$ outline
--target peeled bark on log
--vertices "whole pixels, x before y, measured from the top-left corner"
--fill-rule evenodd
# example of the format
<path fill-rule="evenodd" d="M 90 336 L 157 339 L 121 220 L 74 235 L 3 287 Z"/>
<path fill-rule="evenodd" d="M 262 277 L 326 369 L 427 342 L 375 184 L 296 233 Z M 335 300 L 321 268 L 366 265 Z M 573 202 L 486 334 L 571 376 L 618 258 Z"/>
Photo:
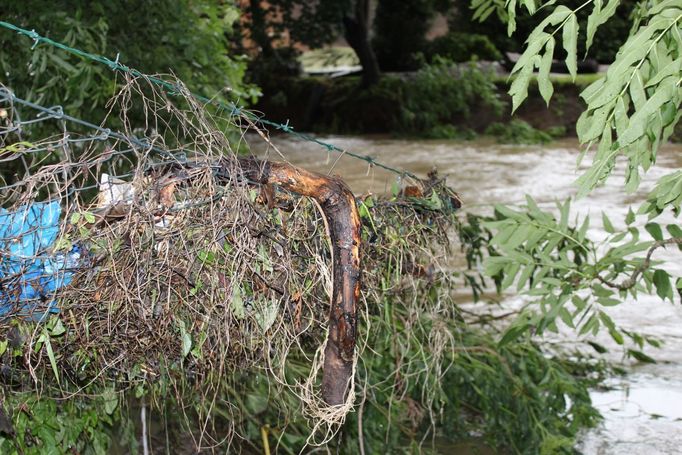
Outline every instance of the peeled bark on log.
<path fill-rule="evenodd" d="M 342 405 L 346 399 L 353 370 L 354 357 L 357 331 L 357 306 L 360 290 L 360 260 L 361 222 L 353 193 L 341 179 L 304 170 L 286 163 L 262 161 L 251 158 L 239 160 L 245 176 L 252 181 L 266 185 L 275 185 L 297 194 L 315 199 L 321 207 L 329 225 L 333 259 L 333 281 L 328 338 L 325 350 L 322 385 L 322 396 L 328 405 Z"/>

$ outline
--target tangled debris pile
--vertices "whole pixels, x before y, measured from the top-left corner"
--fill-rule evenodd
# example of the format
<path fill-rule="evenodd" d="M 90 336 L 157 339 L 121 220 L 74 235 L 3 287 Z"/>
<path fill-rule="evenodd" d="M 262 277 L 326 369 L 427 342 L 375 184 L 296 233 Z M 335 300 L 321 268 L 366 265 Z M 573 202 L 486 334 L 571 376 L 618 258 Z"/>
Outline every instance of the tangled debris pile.
<path fill-rule="evenodd" d="M 70 122 L 60 110 L 38 112 L 6 95 L 1 105 L 0 159 L 4 163 L 0 183 L 0 249 L 4 259 L 0 274 L 0 338 L 13 341 L 14 350 L 3 353 L 3 368 L 7 382 L 69 397 L 96 384 L 109 394 L 134 388 L 138 395 L 171 393 L 180 405 L 191 396 L 193 410 L 206 421 L 238 372 L 265 369 L 274 385 L 296 392 L 315 430 L 322 430 L 321 443 L 327 440 L 353 407 L 358 308 L 360 235 L 365 244 L 363 287 L 375 306 L 379 301 L 381 270 L 400 256 L 396 272 L 434 280 L 433 241 L 448 245 L 447 230 L 460 200 L 435 174 L 389 200 L 359 199 L 358 206 L 341 180 L 311 174 L 286 164 L 241 158 L 238 152 L 247 147 L 243 135 L 252 131 L 269 143 L 267 135 L 246 118 L 219 118 L 183 92 L 172 99 L 141 79 L 130 78 L 110 104 L 110 122 L 121 119 L 120 133 L 100 127 L 95 131 Z M 399 229 L 404 237 L 400 252 L 383 250 L 385 231 Z M 307 359 L 307 366 L 292 377 L 286 365 L 294 359 Z M 33 139 L 56 127 L 62 133 Z M 345 212 L 334 218 L 340 204 Z M 319 372 L 325 364 L 321 387 Z"/>

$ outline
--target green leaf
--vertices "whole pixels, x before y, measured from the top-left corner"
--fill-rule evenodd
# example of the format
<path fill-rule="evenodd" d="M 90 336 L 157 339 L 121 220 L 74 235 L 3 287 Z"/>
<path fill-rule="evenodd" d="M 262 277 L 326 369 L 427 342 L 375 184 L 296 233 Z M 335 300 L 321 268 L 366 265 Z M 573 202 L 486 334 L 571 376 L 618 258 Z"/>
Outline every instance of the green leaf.
<path fill-rule="evenodd" d="M 56 318 L 56 321 L 50 332 L 51 337 L 57 337 L 65 333 L 66 329 L 63 324 L 61 320 L 62 319 Z"/>
<path fill-rule="evenodd" d="M 394 180 L 392 183 L 391 188 L 391 193 L 393 197 L 398 197 L 398 194 L 399 196 L 401 190 L 399 182 Z"/>
<path fill-rule="evenodd" d="M 507 21 L 507 33 L 510 37 L 516 29 L 516 0 L 508 0 L 507 7 L 508 20 Z"/>
<path fill-rule="evenodd" d="M 613 295 L 614 291 L 611 289 L 605 287 L 598 283 L 596 283 L 592 285 L 592 292 L 595 296 L 600 297 L 610 297 Z"/>
<path fill-rule="evenodd" d="M 588 320 L 581 328 L 579 333 L 580 335 L 584 335 L 591 331 L 592 330 L 593 331 L 599 327 L 599 321 L 598 317 L 594 314 L 592 314 Z"/>
<path fill-rule="evenodd" d="M 518 279 L 516 288 L 518 292 L 519 291 L 524 288 L 525 285 L 528 281 L 532 275 L 535 269 L 535 267 L 531 265 L 527 265 L 529 266 L 524 267 Z"/>
<path fill-rule="evenodd" d="M 256 320 L 260 327 L 263 333 L 267 332 L 276 320 L 279 312 L 279 306 L 277 300 L 272 300 L 258 306 L 255 315 Z"/>
<path fill-rule="evenodd" d="M 636 72 L 630 82 L 629 90 L 631 99 L 636 111 L 639 110 L 643 107 L 647 100 L 646 95 L 644 88 L 641 74 L 638 72 Z"/>
<path fill-rule="evenodd" d="M 517 73 L 512 83 L 508 92 L 512 99 L 512 113 L 514 113 L 519 106 L 528 96 L 528 86 L 533 72 L 534 64 L 540 58 L 535 54 L 533 61 L 526 65 Z"/>
<path fill-rule="evenodd" d="M 635 220 L 635 215 L 631 208 L 629 208 L 626 216 L 625 221 L 627 225 L 631 225 Z"/>
<path fill-rule="evenodd" d="M 231 302 L 231 308 L 234 315 L 239 319 L 243 319 L 245 316 L 245 310 L 244 303 L 242 297 L 242 292 L 239 286 L 235 285 L 233 288 L 233 292 Z"/>
<path fill-rule="evenodd" d="M 197 254 L 197 258 L 203 263 L 209 265 L 214 265 L 216 257 L 214 252 L 206 250 L 200 250 Z"/>
<path fill-rule="evenodd" d="M 517 262 L 512 262 L 504 270 L 505 274 L 504 278 L 500 286 L 503 291 L 513 284 L 513 282 L 520 269 L 520 264 Z"/>
<path fill-rule="evenodd" d="M 609 327 L 608 331 L 611 337 L 618 345 L 622 345 L 624 344 L 624 340 L 623 336 L 619 331 L 614 328 Z"/>
<path fill-rule="evenodd" d="M 561 306 L 559 310 L 559 315 L 561 319 L 567 326 L 571 328 L 575 328 L 574 322 L 572 317 L 569 311 L 563 306 Z"/>
<path fill-rule="evenodd" d="M 615 233 L 615 229 L 606 214 L 602 210 L 602 219 L 604 228 L 606 232 L 611 234 Z"/>
<path fill-rule="evenodd" d="M 660 241 L 663 240 L 663 233 L 661 228 L 659 224 L 657 223 L 649 223 L 645 225 L 645 228 L 649 233 L 656 241 Z"/>
<path fill-rule="evenodd" d="M 578 232 L 578 239 L 580 242 L 584 242 L 586 237 L 587 231 L 589 229 L 590 221 L 590 217 L 586 216 Z"/>
<path fill-rule="evenodd" d="M 500 256 L 493 256 L 485 259 L 483 264 L 484 266 L 485 274 L 491 277 L 495 276 L 503 270 L 506 265 L 510 260 L 508 258 Z"/>
<path fill-rule="evenodd" d="M 501 339 L 498 344 L 501 347 L 517 339 L 530 328 L 530 324 L 527 322 L 523 322 L 519 324 L 512 324 L 506 331 Z"/>
<path fill-rule="evenodd" d="M 587 341 L 587 342 L 594 350 L 600 354 L 602 354 L 608 352 L 608 351 L 606 348 L 599 344 L 595 342 L 591 341 Z"/>
<path fill-rule="evenodd" d="M 536 10 L 535 0 L 521 0 L 523 5 L 525 6 L 529 14 L 531 15 L 535 14 Z"/>
<path fill-rule="evenodd" d="M 593 42 L 593 39 L 598 27 L 606 22 L 615 12 L 621 0 L 609 0 L 605 8 L 602 10 L 602 0 L 594 0 L 594 7 L 593 11 L 588 18 L 587 26 L 586 53 L 590 48 Z"/>
<path fill-rule="evenodd" d="M 612 298 L 606 297 L 601 297 L 597 298 L 597 300 L 600 305 L 608 307 L 610 306 L 614 306 L 618 305 L 622 303 L 620 300 Z"/>
<path fill-rule="evenodd" d="M 638 350 L 630 349 L 627 350 L 628 355 L 632 357 L 638 361 L 645 363 L 658 363 L 653 358 L 649 356 Z"/>
<path fill-rule="evenodd" d="M 183 359 L 188 355 L 191 350 L 192 346 L 192 340 L 191 335 L 187 332 L 185 322 L 179 319 L 178 325 L 180 332 L 182 344 L 182 357 Z"/>
<path fill-rule="evenodd" d="M 673 92 L 677 87 L 672 81 L 669 83 L 661 83 L 654 94 L 649 98 L 645 104 L 632 115 L 627 129 L 623 135 L 618 137 L 618 142 L 621 147 L 627 146 L 645 134 L 647 128 L 649 124 L 649 120 L 652 115 L 661 110 L 661 107 L 673 97 Z"/>
<path fill-rule="evenodd" d="M 113 388 L 107 388 L 102 395 L 104 402 L 104 409 L 107 415 L 112 415 L 118 406 L 118 395 Z"/>
<path fill-rule="evenodd" d="M 85 218 L 86 222 L 90 224 L 95 223 L 96 220 L 95 215 L 89 212 L 83 212 L 83 217 Z"/>
<path fill-rule="evenodd" d="M 670 224 L 665 227 L 673 238 L 682 238 L 682 227 L 681 229 L 679 225 L 674 224 Z"/>
<path fill-rule="evenodd" d="M 667 299 L 673 300 L 673 292 L 670 280 L 670 277 L 666 270 L 658 269 L 654 272 L 653 281 L 656 288 L 657 295 L 663 300 Z"/>
<path fill-rule="evenodd" d="M 571 14 L 563 28 L 563 46 L 567 53 L 566 64 L 570 74 L 574 82 L 577 75 L 577 44 L 579 28 L 577 18 L 575 14 Z"/>
<path fill-rule="evenodd" d="M 554 38 L 550 35 L 545 47 L 545 52 L 541 59 L 537 79 L 539 89 L 540 93 L 548 106 L 553 93 L 553 87 L 549 77 L 554 52 L 555 42 Z"/>
<path fill-rule="evenodd" d="M 432 191 L 429 201 L 430 202 L 429 207 L 432 210 L 442 210 L 442 202 L 436 191 Z"/>
<path fill-rule="evenodd" d="M 260 414 L 266 411 L 268 407 L 268 397 L 267 393 L 250 393 L 246 395 L 245 405 L 249 412 L 253 414 Z"/>
<path fill-rule="evenodd" d="M 47 355 L 56 380 L 59 385 L 60 379 L 54 352 L 52 348 L 50 340 L 48 336 L 45 336 L 44 342 L 44 346 L 46 350 Z"/>

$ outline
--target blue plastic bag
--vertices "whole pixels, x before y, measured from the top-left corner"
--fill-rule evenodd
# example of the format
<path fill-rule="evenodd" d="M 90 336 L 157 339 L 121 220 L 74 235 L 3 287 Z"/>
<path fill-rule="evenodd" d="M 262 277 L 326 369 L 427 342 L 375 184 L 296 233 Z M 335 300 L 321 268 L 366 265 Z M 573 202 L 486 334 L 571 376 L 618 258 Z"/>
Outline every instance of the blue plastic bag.
<path fill-rule="evenodd" d="M 39 307 L 43 311 L 57 311 L 53 299 L 55 291 L 71 282 L 74 269 L 78 267 L 81 253 L 78 247 L 74 247 L 69 253 L 52 255 L 48 252 L 56 240 L 59 233 L 59 223 L 61 208 L 58 201 L 44 203 L 35 203 L 22 206 L 11 212 L 0 207 L 0 316 L 19 308 L 22 313 L 28 313 Z"/>

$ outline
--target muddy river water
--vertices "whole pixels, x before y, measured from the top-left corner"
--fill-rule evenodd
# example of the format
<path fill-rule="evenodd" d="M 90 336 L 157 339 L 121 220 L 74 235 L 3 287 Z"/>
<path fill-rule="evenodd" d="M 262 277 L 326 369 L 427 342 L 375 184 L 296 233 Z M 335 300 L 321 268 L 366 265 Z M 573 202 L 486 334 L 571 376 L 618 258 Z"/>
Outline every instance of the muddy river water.
<path fill-rule="evenodd" d="M 608 390 L 594 390 L 592 400 L 605 418 L 599 428 L 584 433 L 578 448 L 583 454 L 682 454 L 682 305 L 677 297 L 674 304 L 661 302 L 658 298 L 642 295 L 637 300 L 631 299 L 618 306 L 609 308 L 609 313 L 620 326 L 664 341 L 662 348 L 645 351 L 657 360 L 657 364 L 638 364 L 623 359 L 623 351 L 606 335 L 599 334 L 597 341 L 609 348 L 608 358 L 623 365 L 627 372 L 625 376 L 613 377 L 607 381 Z M 535 146 L 509 146 L 483 140 L 471 142 L 402 140 L 360 137 L 322 137 L 325 141 L 419 175 L 425 175 L 435 165 L 441 174 L 447 174 L 449 184 L 459 192 L 468 210 L 484 213 L 495 203 L 517 203 L 523 201 L 524 194 L 529 194 L 546 207 L 551 207 L 556 199 L 562 200 L 575 194 L 573 183 L 579 172 L 576 167 L 578 143 L 570 140 Z M 605 211 L 616 227 L 623 226 L 629 205 L 635 210 L 658 178 L 671 171 L 682 167 L 682 146 L 666 146 L 660 153 L 657 164 L 648 172 L 636 194 L 627 195 L 622 191 L 623 169 L 619 168 L 605 186 L 596 190 L 589 197 L 574 202 L 575 213 L 592 215 L 589 237 L 597 241 L 607 236 L 601 225 L 601 210 Z M 388 192 L 396 179 L 396 175 L 375 168 L 369 169 L 366 162 L 333 152 L 329 154 L 316 144 L 275 137 L 274 144 L 290 162 L 314 170 L 341 175 L 357 194 Z M 682 253 L 672 250 L 656 252 L 655 259 L 667 261 L 668 270 L 682 277 Z M 504 303 L 508 307 L 517 307 L 524 302 L 523 297 L 509 296 Z M 281 159 L 275 150 L 260 153 L 274 159 Z M 663 224 L 681 222 L 671 217 L 658 220 Z M 575 333 L 566 333 L 566 343 L 575 338 Z"/>

